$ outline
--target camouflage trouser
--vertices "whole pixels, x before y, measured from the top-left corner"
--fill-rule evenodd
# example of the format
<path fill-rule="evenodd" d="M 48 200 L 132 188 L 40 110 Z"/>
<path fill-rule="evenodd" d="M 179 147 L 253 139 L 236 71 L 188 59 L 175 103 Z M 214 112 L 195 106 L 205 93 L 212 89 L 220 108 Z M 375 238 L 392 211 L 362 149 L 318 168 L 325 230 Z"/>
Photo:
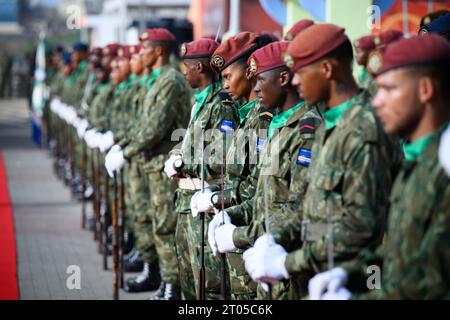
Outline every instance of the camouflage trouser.
<path fill-rule="evenodd" d="M 257 285 L 251 278 L 245 269 L 244 261 L 242 255 L 244 250 L 240 250 L 237 252 L 231 252 L 226 254 L 227 262 L 227 268 L 229 272 L 231 297 L 234 300 L 252 300 L 256 299 L 256 293 Z"/>
<path fill-rule="evenodd" d="M 133 226 L 134 234 L 136 238 L 136 248 L 143 256 L 144 261 L 149 263 L 153 266 L 158 263 L 158 257 L 156 251 L 154 238 L 152 228 L 152 221 L 149 209 L 149 203 L 150 197 L 148 192 L 148 188 L 144 174 L 138 161 L 131 161 L 128 179 L 128 184 L 130 192 L 130 201 L 128 207 L 132 214 L 134 223 Z"/>
<path fill-rule="evenodd" d="M 185 299 L 190 300 L 196 300 L 195 284 L 194 279 L 193 272 L 190 259 L 190 252 L 188 242 L 188 217 L 191 213 L 178 213 L 178 217 L 175 236 L 176 244 L 176 249 L 179 269 L 180 281 L 181 288 L 184 295 Z"/>
<path fill-rule="evenodd" d="M 220 280 L 221 264 L 219 256 L 214 256 L 207 241 L 208 227 L 209 222 L 212 220 L 213 214 L 205 214 L 205 226 L 204 230 L 205 242 L 204 250 L 205 254 L 204 258 L 205 268 L 205 278 L 206 286 L 205 295 L 206 299 L 220 299 Z M 200 215 L 194 218 L 190 213 L 188 217 L 189 226 L 188 231 L 188 240 L 192 266 L 196 288 L 197 296 L 199 296 L 199 290 L 198 286 L 199 280 L 199 273 L 201 266 L 201 226 L 202 222 L 200 218 Z M 226 288 L 229 288 L 228 283 Z"/>
<path fill-rule="evenodd" d="M 159 260 L 159 264 L 163 281 L 174 284 L 179 284 L 179 276 L 178 263 L 175 246 L 175 234 L 177 219 L 177 214 L 174 209 L 173 202 L 174 193 L 177 187 L 175 181 L 169 179 L 160 171 L 156 172 L 152 171 L 147 173 L 149 191 L 150 195 L 150 213 L 152 225 L 152 231 Z"/>
<path fill-rule="evenodd" d="M 129 178 L 130 164 L 131 163 L 127 162 L 124 167 L 122 172 L 123 176 L 124 190 L 125 211 L 124 218 L 125 218 L 124 222 L 125 230 L 129 232 L 133 232 L 133 224 L 134 218 L 132 208 L 132 203 L 131 201 L 132 197 L 130 189 L 130 182 Z"/>

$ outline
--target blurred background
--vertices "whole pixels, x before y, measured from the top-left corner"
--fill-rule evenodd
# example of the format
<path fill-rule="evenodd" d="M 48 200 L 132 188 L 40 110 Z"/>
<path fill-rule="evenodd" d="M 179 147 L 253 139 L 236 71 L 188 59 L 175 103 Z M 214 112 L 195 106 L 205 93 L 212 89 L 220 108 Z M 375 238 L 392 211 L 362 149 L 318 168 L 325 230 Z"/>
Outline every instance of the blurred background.
<path fill-rule="evenodd" d="M 109 43 L 134 44 L 138 42 L 138 35 L 146 27 L 164 27 L 169 29 L 177 36 L 179 43 L 206 36 L 215 36 L 218 32 L 223 39 L 243 30 L 265 32 L 271 32 L 281 37 L 284 30 L 300 19 L 307 18 L 320 22 L 332 22 L 345 27 L 349 36 L 353 39 L 362 35 L 390 28 L 401 30 L 406 34 L 416 33 L 422 17 L 428 13 L 450 8 L 450 0 L 0 0 L 0 97 L 26 97 L 30 99 L 34 80 L 36 50 L 40 35 L 45 37 L 45 50 L 49 51 L 58 46 L 69 48 L 73 43 L 79 41 L 88 42 L 91 47 L 103 46 Z"/>

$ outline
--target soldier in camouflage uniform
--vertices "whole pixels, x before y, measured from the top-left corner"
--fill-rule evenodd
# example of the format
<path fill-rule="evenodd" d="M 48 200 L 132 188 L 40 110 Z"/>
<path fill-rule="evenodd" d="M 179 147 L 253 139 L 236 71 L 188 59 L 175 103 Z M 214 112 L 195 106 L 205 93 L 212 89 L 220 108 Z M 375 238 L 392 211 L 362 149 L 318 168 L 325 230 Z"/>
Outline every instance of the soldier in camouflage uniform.
<path fill-rule="evenodd" d="M 142 167 L 144 164 L 145 160 L 143 155 L 137 155 L 129 160 L 125 165 L 125 169 L 128 179 L 127 186 L 129 198 L 127 207 L 127 211 L 132 216 L 133 226 L 132 226 L 135 238 L 135 250 L 132 251 L 124 262 L 125 271 L 132 272 L 142 271 L 142 273 L 136 277 L 129 279 L 125 287 L 128 292 L 133 292 L 148 291 L 157 289 L 160 284 L 160 277 L 158 261 L 158 256 L 156 250 L 151 217 L 149 213 L 150 201 L 148 182 Z M 138 75 L 132 87 L 134 92 L 130 94 L 130 99 L 127 110 L 126 130 L 118 134 L 114 137 L 117 146 L 122 149 L 132 142 L 136 133 L 139 129 L 137 126 L 141 120 L 144 100 L 147 93 L 154 81 L 155 74 L 151 72 L 151 66 L 148 62 L 143 60 L 142 51 L 138 54 L 133 54 L 132 67 Z"/>
<path fill-rule="evenodd" d="M 251 198 L 225 211 L 232 222 L 215 229 L 215 233 L 211 235 L 215 243 L 209 243 L 217 246 L 219 252 L 227 252 L 237 248 L 246 249 L 253 245 L 256 238 L 264 233 L 265 207 L 264 197 L 267 192 L 268 201 L 267 208 L 270 213 L 270 223 L 274 223 L 285 218 L 283 208 L 292 199 L 298 198 L 305 189 L 305 183 L 301 178 L 302 172 L 308 168 L 311 160 L 311 147 L 314 140 L 314 129 L 321 123 L 321 116 L 317 108 L 306 105 L 298 96 L 297 89 L 290 84 L 291 79 L 289 71 L 283 62 L 281 55 L 287 48 L 289 42 L 274 42 L 254 52 L 249 59 L 250 70 L 255 74 L 257 82 L 254 89 L 263 107 L 267 109 L 276 106 L 280 109 L 270 123 L 267 142 L 264 147 L 260 163 L 261 172 L 258 179 L 255 195 Z M 284 283 L 273 289 L 273 299 L 286 299 L 289 280 Z M 217 225 L 217 221 L 212 221 L 212 226 Z M 220 215 L 214 218 L 220 220 Z M 267 180 L 267 190 L 265 185 Z"/>
<path fill-rule="evenodd" d="M 238 109 L 239 119 L 239 125 L 235 131 L 229 147 L 226 160 L 226 169 L 224 203 L 225 208 L 238 204 L 252 197 L 255 189 L 259 173 L 258 162 L 259 154 L 267 137 L 267 129 L 275 111 L 261 108 L 253 90 L 255 83 L 253 76 L 247 64 L 247 60 L 251 53 L 272 41 L 268 36 L 258 36 L 249 32 L 243 32 L 222 43 L 212 57 L 211 65 L 224 79 L 223 87 L 235 101 L 244 101 Z M 227 267 L 229 275 L 231 299 L 253 300 L 256 296 L 256 285 L 245 272 L 242 257 L 242 251 L 237 251 L 226 253 Z M 205 211 L 211 211 L 212 208 L 221 209 L 221 192 L 211 192 L 220 188 L 216 186 L 211 191 L 204 194 L 197 193 L 192 199 L 191 210 L 196 210 L 195 207 Z M 213 219 L 210 215 L 208 222 Z M 206 202 L 206 207 L 202 204 Z"/>
<path fill-rule="evenodd" d="M 378 35 L 370 35 L 364 36 L 356 40 L 354 44 L 355 50 L 356 56 L 355 54 L 356 61 L 361 67 L 360 73 L 358 76 L 357 82 L 360 87 L 368 90 L 371 95 L 375 95 L 377 89 L 375 81 L 373 76 L 368 70 L 368 60 L 370 55 L 374 50 L 379 49 L 387 45 L 392 42 L 396 41 L 402 38 L 404 34 L 400 31 L 391 29 L 382 32 Z"/>
<path fill-rule="evenodd" d="M 390 207 L 386 237 L 383 243 L 376 248 L 367 248 L 354 260 L 343 264 L 338 268 L 318 275 L 310 281 L 310 297 L 316 299 L 415 299 L 449 299 L 450 285 L 448 274 L 450 266 L 450 179 L 439 162 L 438 155 L 439 144 L 442 139 L 442 134 L 450 122 L 450 111 L 448 107 L 449 93 L 446 86 L 450 80 L 450 44 L 444 39 L 432 34 L 400 41 L 389 46 L 379 57 L 378 68 L 373 70 L 377 77 L 378 91 L 374 99 L 373 104 L 387 132 L 405 138 L 407 142 L 404 146 L 405 160 L 393 186 L 390 198 Z M 379 287 L 368 291 L 368 283 L 374 284 L 368 277 L 374 277 L 373 266 L 381 267 L 381 282 Z M 353 295 L 343 287 L 346 283 Z M 335 283 L 331 288 L 330 281 Z"/>
<path fill-rule="evenodd" d="M 152 69 L 152 74 L 147 83 L 150 87 L 145 96 L 139 122 L 136 127 L 133 140 L 122 150 L 117 151 L 112 157 L 113 169 L 120 169 L 124 164 L 126 159 L 130 159 L 138 155 L 143 155 L 145 160 L 142 169 L 147 178 L 150 197 L 150 206 L 147 214 L 152 226 L 152 230 L 159 261 L 162 281 L 160 287 L 149 299 L 181 299 L 179 279 L 178 263 L 175 250 L 175 232 L 177 215 L 173 207 L 173 194 L 176 188 L 176 183 L 163 175 L 164 160 L 165 156 L 174 145 L 171 141 L 172 132 L 187 125 L 189 114 L 189 92 L 181 74 L 168 64 L 168 60 L 171 48 L 175 42 L 175 37 L 166 29 L 146 29 L 141 36 L 143 58 Z"/>
<path fill-rule="evenodd" d="M 209 61 L 218 44 L 213 40 L 207 38 L 181 45 L 180 56 L 184 65 L 184 76 L 191 87 L 198 90 L 191 113 L 191 119 L 184 139 L 181 148 L 172 150 L 170 159 L 165 162 L 165 170 L 169 177 L 177 177 L 178 187 L 175 194 L 175 209 L 178 214 L 176 237 L 177 254 L 179 263 L 182 291 L 186 299 L 195 299 L 198 294 L 198 276 L 200 268 L 201 241 L 200 228 L 201 222 L 195 211 L 195 216 L 191 216 L 190 201 L 193 194 L 200 189 L 201 167 L 201 150 L 202 146 L 201 135 L 202 130 L 212 138 L 205 142 L 205 147 L 217 153 L 204 160 L 204 172 L 205 186 L 215 184 L 221 177 L 221 170 L 226 150 L 226 135 L 230 134 L 238 120 L 235 106 L 228 96 L 222 89 L 215 73 L 209 65 Z M 212 255 L 211 251 L 205 250 L 206 288 L 206 299 L 216 299 L 220 290 L 219 278 L 220 268 L 220 260 Z M 183 161 L 174 167 L 177 159 Z"/>
<path fill-rule="evenodd" d="M 306 173 L 308 186 L 297 212 L 277 223 L 270 231 L 271 235 L 261 236 L 245 254 L 246 269 L 254 280 L 267 281 L 291 277 L 299 282 L 299 296 L 305 296 L 307 280 L 316 273 L 326 270 L 330 264 L 340 264 L 353 258 L 364 248 L 378 246 L 383 236 L 387 213 L 389 192 L 401 158 L 400 146 L 386 135 L 370 104 L 370 96 L 356 85 L 352 76 L 351 67 L 353 55 L 351 45 L 342 28 L 331 24 L 313 25 L 301 33 L 290 43 L 284 60 L 294 73 L 293 84 L 297 86 L 302 97 L 310 104 L 324 103 L 327 109 L 324 115 L 325 123 L 316 130 L 316 137 L 311 152 L 313 160 L 309 169 Z M 283 247 L 291 249 L 289 255 Z"/>

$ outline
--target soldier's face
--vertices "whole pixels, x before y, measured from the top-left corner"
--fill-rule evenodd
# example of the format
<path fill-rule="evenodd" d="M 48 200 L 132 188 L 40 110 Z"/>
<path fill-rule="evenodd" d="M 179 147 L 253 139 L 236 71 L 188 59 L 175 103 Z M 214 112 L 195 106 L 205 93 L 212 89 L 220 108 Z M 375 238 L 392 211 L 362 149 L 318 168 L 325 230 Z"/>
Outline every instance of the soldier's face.
<path fill-rule="evenodd" d="M 310 65 L 300 68 L 294 75 L 291 82 L 292 86 L 296 87 L 300 97 L 308 103 L 312 105 L 325 100 L 325 97 L 329 87 L 328 82 L 326 78 L 320 68 L 320 63 L 315 63 Z"/>
<path fill-rule="evenodd" d="M 128 77 L 130 73 L 130 63 L 128 59 L 124 58 L 121 58 L 118 64 L 120 73 L 122 78 L 124 79 L 128 78 Z"/>
<path fill-rule="evenodd" d="M 403 137 L 409 137 L 415 129 L 423 115 L 425 109 L 418 96 L 418 79 L 405 70 L 397 69 L 379 75 L 376 79 L 378 90 L 374 98 L 372 103 L 387 133 Z"/>
<path fill-rule="evenodd" d="M 369 53 L 368 51 L 362 50 L 360 48 L 356 48 L 355 51 L 355 57 L 356 61 L 359 65 L 366 66 L 367 64 L 368 57 Z"/>
<path fill-rule="evenodd" d="M 280 79 L 280 70 L 269 70 L 271 71 L 262 72 L 256 76 L 256 84 L 254 90 L 259 100 L 262 107 L 268 109 L 280 105 L 285 96 L 285 92 L 281 86 Z"/>
<path fill-rule="evenodd" d="M 116 67 L 111 70 L 111 79 L 116 85 L 120 83 L 122 80 L 119 68 Z"/>
<path fill-rule="evenodd" d="M 198 88 L 200 84 L 199 85 L 200 80 L 199 73 L 199 65 L 198 67 L 199 61 L 190 59 L 186 59 L 182 61 L 184 66 L 183 70 L 183 74 L 185 78 L 189 85 L 193 88 Z"/>
<path fill-rule="evenodd" d="M 155 48 L 150 41 L 145 41 L 142 43 L 141 50 L 141 54 L 143 61 L 145 67 L 151 67 L 156 63 L 157 57 L 156 51 Z"/>
<path fill-rule="evenodd" d="M 136 54 L 134 56 L 133 54 L 131 61 L 130 59 L 130 64 L 131 72 L 134 74 L 140 74 L 143 70 L 144 67 L 143 62 L 140 56 L 141 55 Z"/>
<path fill-rule="evenodd" d="M 238 100 L 242 98 L 247 95 L 252 89 L 252 83 L 248 76 L 246 68 L 243 64 L 237 63 L 233 63 L 222 71 L 221 74 L 224 80 L 223 83 L 223 89 L 230 95 L 233 100 Z"/>

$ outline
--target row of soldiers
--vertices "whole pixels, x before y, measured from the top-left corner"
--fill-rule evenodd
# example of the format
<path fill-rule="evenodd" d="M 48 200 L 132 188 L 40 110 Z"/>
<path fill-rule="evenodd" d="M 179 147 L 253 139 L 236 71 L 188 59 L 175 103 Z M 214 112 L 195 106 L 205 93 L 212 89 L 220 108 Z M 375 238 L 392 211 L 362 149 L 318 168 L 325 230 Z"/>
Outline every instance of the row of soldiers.
<path fill-rule="evenodd" d="M 87 186 L 93 190 L 93 229 L 106 254 L 110 238 L 114 263 L 114 289 L 121 285 L 129 292 L 156 290 L 149 298 L 156 300 L 197 299 L 302 299 L 395 298 L 448 298 L 450 261 L 449 235 L 450 189 L 448 155 L 450 146 L 439 146 L 450 139 L 443 134 L 450 121 L 449 99 L 450 45 L 447 39 L 450 15 L 445 13 L 421 28 L 428 30 L 405 40 L 400 32 L 390 30 L 358 39 L 354 44 L 357 62 L 364 68 L 356 81 L 353 72 L 353 47 L 343 28 L 332 24 L 317 24 L 309 20 L 301 20 L 292 27 L 281 41 L 268 34 L 242 32 L 220 43 L 212 39 L 204 38 L 180 45 L 181 73 L 169 61 L 177 39 L 168 30 L 159 28 L 147 29 L 140 35 L 140 45 L 126 46 L 115 44 L 90 51 L 82 44 L 75 45 L 73 54 L 64 58 L 64 66 L 51 80 L 52 99 L 47 114 L 48 130 L 59 166 L 84 200 Z M 373 266 L 381 268 L 380 285 L 373 288 L 366 284 Z M 142 271 L 126 281 L 119 279 L 117 266 L 126 271 Z M 134 248 L 124 257 L 126 239 Z"/>

